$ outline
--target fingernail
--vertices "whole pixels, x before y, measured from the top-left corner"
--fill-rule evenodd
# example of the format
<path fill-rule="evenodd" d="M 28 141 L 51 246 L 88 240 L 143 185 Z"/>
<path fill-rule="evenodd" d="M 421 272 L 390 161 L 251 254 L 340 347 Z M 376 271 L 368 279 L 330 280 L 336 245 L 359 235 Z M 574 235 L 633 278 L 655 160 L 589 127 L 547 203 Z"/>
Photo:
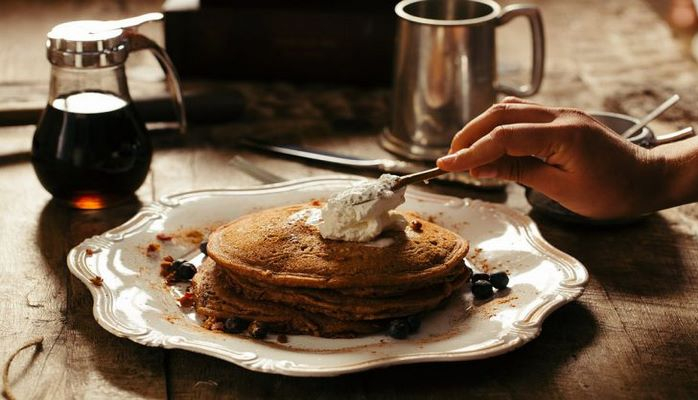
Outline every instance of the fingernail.
<path fill-rule="evenodd" d="M 472 175 L 477 178 L 495 178 L 497 175 L 497 170 L 495 167 L 491 166 L 484 166 L 471 170 L 471 175 Z"/>
<path fill-rule="evenodd" d="M 437 160 L 439 162 L 448 164 L 453 162 L 457 157 L 457 154 L 455 153 L 442 157 Z"/>
<path fill-rule="evenodd" d="M 457 154 L 451 154 L 437 159 L 436 164 L 440 169 L 446 170 L 448 171 L 452 169 L 456 163 Z"/>

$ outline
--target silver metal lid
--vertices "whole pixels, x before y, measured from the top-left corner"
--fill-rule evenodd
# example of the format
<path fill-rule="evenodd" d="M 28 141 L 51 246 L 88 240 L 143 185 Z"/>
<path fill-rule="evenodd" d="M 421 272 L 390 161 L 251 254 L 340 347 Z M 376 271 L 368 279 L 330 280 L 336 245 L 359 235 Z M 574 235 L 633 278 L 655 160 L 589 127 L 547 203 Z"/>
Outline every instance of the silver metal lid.
<path fill-rule="evenodd" d="M 126 60 L 128 53 L 123 29 L 101 30 L 104 21 L 72 21 L 55 26 L 48 34 L 46 43 L 48 60 L 53 64 L 59 66 L 94 68 L 112 66 L 122 63 Z"/>
<path fill-rule="evenodd" d="M 84 68 L 96 68 L 112 66 L 124 63 L 128 55 L 128 31 L 145 22 L 160 20 L 164 16 L 160 13 L 149 13 L 141 16 L 120 20 L 110 21 L 88 20 L 73 21 L 60 24 L 54 27 L 47 35 L 46 47 L 48 60 L 54 65 L 60 66 Z"/>

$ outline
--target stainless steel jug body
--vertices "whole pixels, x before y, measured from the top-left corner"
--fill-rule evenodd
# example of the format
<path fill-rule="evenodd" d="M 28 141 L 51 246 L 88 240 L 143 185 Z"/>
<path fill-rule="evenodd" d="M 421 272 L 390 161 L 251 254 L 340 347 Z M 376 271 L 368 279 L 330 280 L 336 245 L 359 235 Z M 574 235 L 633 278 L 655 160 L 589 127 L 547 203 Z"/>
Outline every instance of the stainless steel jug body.
<path fill-rule="evenodd" d="M 498 92 L 526 97 L 538 91 L 542 79 L 544 52 L 542 21 L 537 8 L 529 6 L 510 6 L 503 9 L 492 0 L 404 0 L 395 6 L 399 20 L 396 47 L 391 127 L 382 134 L 381 143 L 390 151 L 412 159 L 433 160 L 446 153 L 453 135 L 463 126 L 495 102 Z M 518 88 L 497 84 L 495 40 L 496 27 L 520 15 L 528 17 L 531 23 L 534 53 L 531 84 Z"/>

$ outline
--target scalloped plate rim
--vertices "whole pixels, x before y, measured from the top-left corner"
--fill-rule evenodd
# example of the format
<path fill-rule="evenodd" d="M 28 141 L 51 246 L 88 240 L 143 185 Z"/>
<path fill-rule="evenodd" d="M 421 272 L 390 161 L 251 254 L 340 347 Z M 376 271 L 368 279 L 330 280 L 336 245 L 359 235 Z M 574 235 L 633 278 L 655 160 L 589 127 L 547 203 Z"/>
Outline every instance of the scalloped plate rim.
<path fill-rule="evenodd" d="M 71 249 L 67 256 L 67 262 L 70 272 L 86 285 L 93 298 L 93 315 L 98 324 L 115 336 L 129 339 L 137 343 L 151 347 L 162 347 L 168 349 L 182 349 L 215 357 L 258 372 L 275 373 L 291 376 L 314 377 L 333 376 L 393 365 L 427 362 L 451 362 L 477 360 L 497 356 L 517 349 L 540 335 L 543 322 L 547 317 L 562 306 L 577 299 L 583 292 L 589 278 L 588 272 L 582 263 L 551 245 L 543 238 L 534 221 L 527 216 L 504 205 L 477 200 L 466 199 L 472 203 L 478 203 L 503 213 L 517 222 L 525 231 L 527 240 L 531 245 L 565 263 L 574 270 L 576 279 L 571 287 L 558 286 L 551 300 L 543 301 L 526 314 L 525 327 L 512 340 L 500 342 L 475 351 L 421 352 L 382 357 L 356 363 L 324 368 L 315 366 L 310 370 L 292 361 L 278 361 L 256 357 L 246 360 L 236 359 L 233 354 L 244 354 L 250 352 L 220 352 L 209 346 L 187 340 L 181 336 L 169 335 L 148 328 L 136 333 L 127 331 L 115 324 L 105 311 L 114 305 L 107 303 L 116 296 L 106 286 L 93 286 L 88 266 L 80 259 L 86 257 L 85 246 L 92 240 L 101 240 L 113 245 L 117 242 L 106 238 L 110 235 L 118 234 L 153 213 L 165 217 L 164 213 L 183 200 L 194 200 L 198 197 L 216 195 L 235 195 L 280 193 L 307 185 L 320 185 L 324 183 L 338 183 L 359 181 L 365 178 L 342 175 L 330 175 L 297 179 L 278 183 L 257 186 L 194 190 L 163 195 L 158 201 L 147 204 L 126 222 L 99 235 L 90 237 Z M 407 196 L 420 200 L 442 202 L 465 200 L 456 197 L 411 190 Z M 158 341 L 143 340 L 154 333 L 159 334 L 162 339 Z M 244 361 L 254 361 L 262 366 L 247 365 Z M 148 224 L 140 224 L 135 227 L 140 228 Z"/>

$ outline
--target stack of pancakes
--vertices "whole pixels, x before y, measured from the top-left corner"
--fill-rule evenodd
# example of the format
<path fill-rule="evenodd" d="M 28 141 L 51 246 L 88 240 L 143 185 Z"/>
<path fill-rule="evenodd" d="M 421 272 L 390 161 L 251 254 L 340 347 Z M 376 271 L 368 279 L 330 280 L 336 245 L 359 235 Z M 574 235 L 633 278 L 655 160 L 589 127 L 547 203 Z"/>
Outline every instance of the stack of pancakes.
<path fill-rule="evenodd" d="M 469 245 L 457 234 L 409 213 L 403 215 L 418 228 L 382 232 L 378 239 L 368 243 L 323 240 L 312 221 L 319 211 L 316 203 L 295 205 L 265 210 L 244 216 L 221 227 L 211 234 L 207 247 L 208 256 L 192 281 L 197 313 L 220 320 L 236 317 L 264 324 L 271 332 L 305 334 L 328 337 L 348 337 L 385 330 L 391 320 L 424 312 L 436 308 L 467 282 L 470 272 L 463 260 Z"/>

